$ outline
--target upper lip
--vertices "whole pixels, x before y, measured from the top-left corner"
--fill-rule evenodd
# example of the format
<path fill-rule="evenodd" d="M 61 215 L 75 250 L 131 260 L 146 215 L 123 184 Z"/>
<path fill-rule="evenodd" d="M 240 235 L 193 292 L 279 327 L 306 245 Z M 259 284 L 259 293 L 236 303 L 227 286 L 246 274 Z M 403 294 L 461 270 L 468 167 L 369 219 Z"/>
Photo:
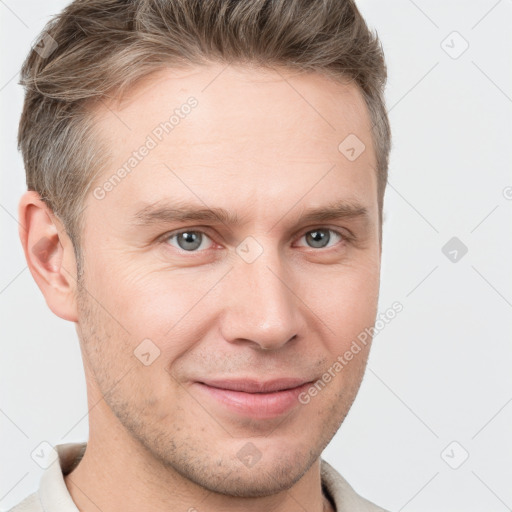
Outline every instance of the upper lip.
<path fill-rule="evenodd" d="M 252 393 L 259 393 L 272 392 L 295 388 L 310 382 L 302 378 L 281 378 L 272 380 L 262 381 L 251 379 L 221 379 L 203 380 L 199 383 L 213 387 L 222 389 Z"/>

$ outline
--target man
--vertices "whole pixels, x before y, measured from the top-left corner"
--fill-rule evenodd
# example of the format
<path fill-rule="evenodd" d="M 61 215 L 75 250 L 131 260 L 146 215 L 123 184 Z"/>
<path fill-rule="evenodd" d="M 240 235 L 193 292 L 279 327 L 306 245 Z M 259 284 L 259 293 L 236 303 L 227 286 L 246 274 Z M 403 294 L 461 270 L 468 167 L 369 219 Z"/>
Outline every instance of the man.
<path fill-rule="evenodd" d="M 20 235 L 28 265 L 52 312 L 76 324 L 85 370 L 89 409 L 89 442 L 56 446 L 59 457 L 44 473 L 39 490 L 14 507 L 14 511 L 257 511 L 383 511 L 360 496 L 321 456 L 351 407 L 363 377 L 371 340 L 353 345 L 375 322 L 379 295 L 382 209 L 391 136 L 382 95 L 386 74 L 381 48 L 351 1 L 327 0 L 320 2 L 281 1 L 187 0 L 75 1 L 49 24 L 23 66 L 22 77 L 26 95 L 18 139 L 26 165 L 28 189 L 19 204 Z"/>

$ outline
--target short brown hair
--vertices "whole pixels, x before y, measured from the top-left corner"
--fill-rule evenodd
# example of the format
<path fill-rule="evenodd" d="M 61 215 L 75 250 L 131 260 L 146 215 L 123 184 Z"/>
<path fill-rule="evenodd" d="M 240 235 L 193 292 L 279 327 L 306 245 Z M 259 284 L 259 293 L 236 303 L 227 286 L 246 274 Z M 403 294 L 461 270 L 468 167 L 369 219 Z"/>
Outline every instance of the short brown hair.
<path fill-rule="evenodd" d="M 384 88 L 387 76 L 383 52 L 376 33 L 371 33 L 353 0 L 76 0 L 48 23 L 41 34 L 42 43 L 32 49 L 23 64 L 20 83 L 26 87 L 26 93 L 18 136 L 18 145 L 25 161 L 27 189 L 37 191 L 48 206 L 61 220 L 73 243 L 80 277 L 81 258 L 80 243 L 82 208 L 93 180 L 109 155 L 99 150 L 90 113 L 90 106 L 114 93 L 119 94 L 138 80 L 164 67 L 177 67 L 214 62 L 258 65 L 262 67 L 282 66 L 297 70 L 321 73 L 341 82 L 353 81 L 363 94 L 373 126 L 373 141 L 376 152 L 380 223 L 386 182 L 391 136 L 384 100 Z"/>

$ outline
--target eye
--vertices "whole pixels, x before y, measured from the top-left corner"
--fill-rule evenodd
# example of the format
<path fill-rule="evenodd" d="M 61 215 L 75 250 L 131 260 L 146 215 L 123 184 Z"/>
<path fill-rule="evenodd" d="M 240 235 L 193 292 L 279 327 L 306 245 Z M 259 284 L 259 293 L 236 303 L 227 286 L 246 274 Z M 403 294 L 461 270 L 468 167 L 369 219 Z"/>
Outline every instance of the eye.
<path fill-rule="evenodd" d="M 172 245 L 180 251 L 192 253 L 204 251 L 215 245 L 208 235 L 202 231 L 198 230 L 188 229 L 166 235 L 162 242 Z M 349 237 L 343 235 L 337 231 L 329 228 L 316 228 L 305 233 L 301 238 L 306 240 L 307 245 L 311 248 L 316 249 L 324 249 L 334 246 L 341 241 L 349 240 Z"/>
<path fill-rule="evenodd" d="M 196 250 L 200 248 L 205 249 L 209 247 L 204 247 L 205 241 L 210 240 L 208 236 L 204 233 L 200 231 L 192 230 L 186 230 L 168 235 L 165 239 L 166 243 L 170 243 L 176 247 L 176 245 L 172 244 L 170 241 L 175 239 L 177 244 L 177 248 L 183 251 L 190 252 L 200 252 Z"/>
<path fill-rule="evenodd" d="M 328 228 L 319 228 L 317 229 L 311 230 L 304 234 L 301 238 L 305 238 L 309 246 L 313 248 L 322 249 L 328 247 L 330 242 L 334 240 L 334 243 L 330 245 L 334 245 L 341 240 L 344 240 L 344 237 L 338 232 Z"/>

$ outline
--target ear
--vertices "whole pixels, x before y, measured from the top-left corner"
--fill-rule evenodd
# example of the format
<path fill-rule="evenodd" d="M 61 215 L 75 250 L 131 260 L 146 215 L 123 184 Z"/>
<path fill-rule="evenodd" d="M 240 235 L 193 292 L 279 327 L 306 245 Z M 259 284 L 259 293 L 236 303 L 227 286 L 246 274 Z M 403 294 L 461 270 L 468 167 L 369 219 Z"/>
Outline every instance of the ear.
<path fill-rule="evenodd" d="M 38 193 L 33 191 L 28 191 L 21 197 L 18 208 L 19 220 L 19 233 L 28 267 L 33 277 L 44 296 L 46 303 L 53 313 L 66 320 L 78 322 L 75 294 L 76 288 L 76 260 L 71 240 L 67 234 L 62 223 L 53 213 L 43 201 Z"/>

